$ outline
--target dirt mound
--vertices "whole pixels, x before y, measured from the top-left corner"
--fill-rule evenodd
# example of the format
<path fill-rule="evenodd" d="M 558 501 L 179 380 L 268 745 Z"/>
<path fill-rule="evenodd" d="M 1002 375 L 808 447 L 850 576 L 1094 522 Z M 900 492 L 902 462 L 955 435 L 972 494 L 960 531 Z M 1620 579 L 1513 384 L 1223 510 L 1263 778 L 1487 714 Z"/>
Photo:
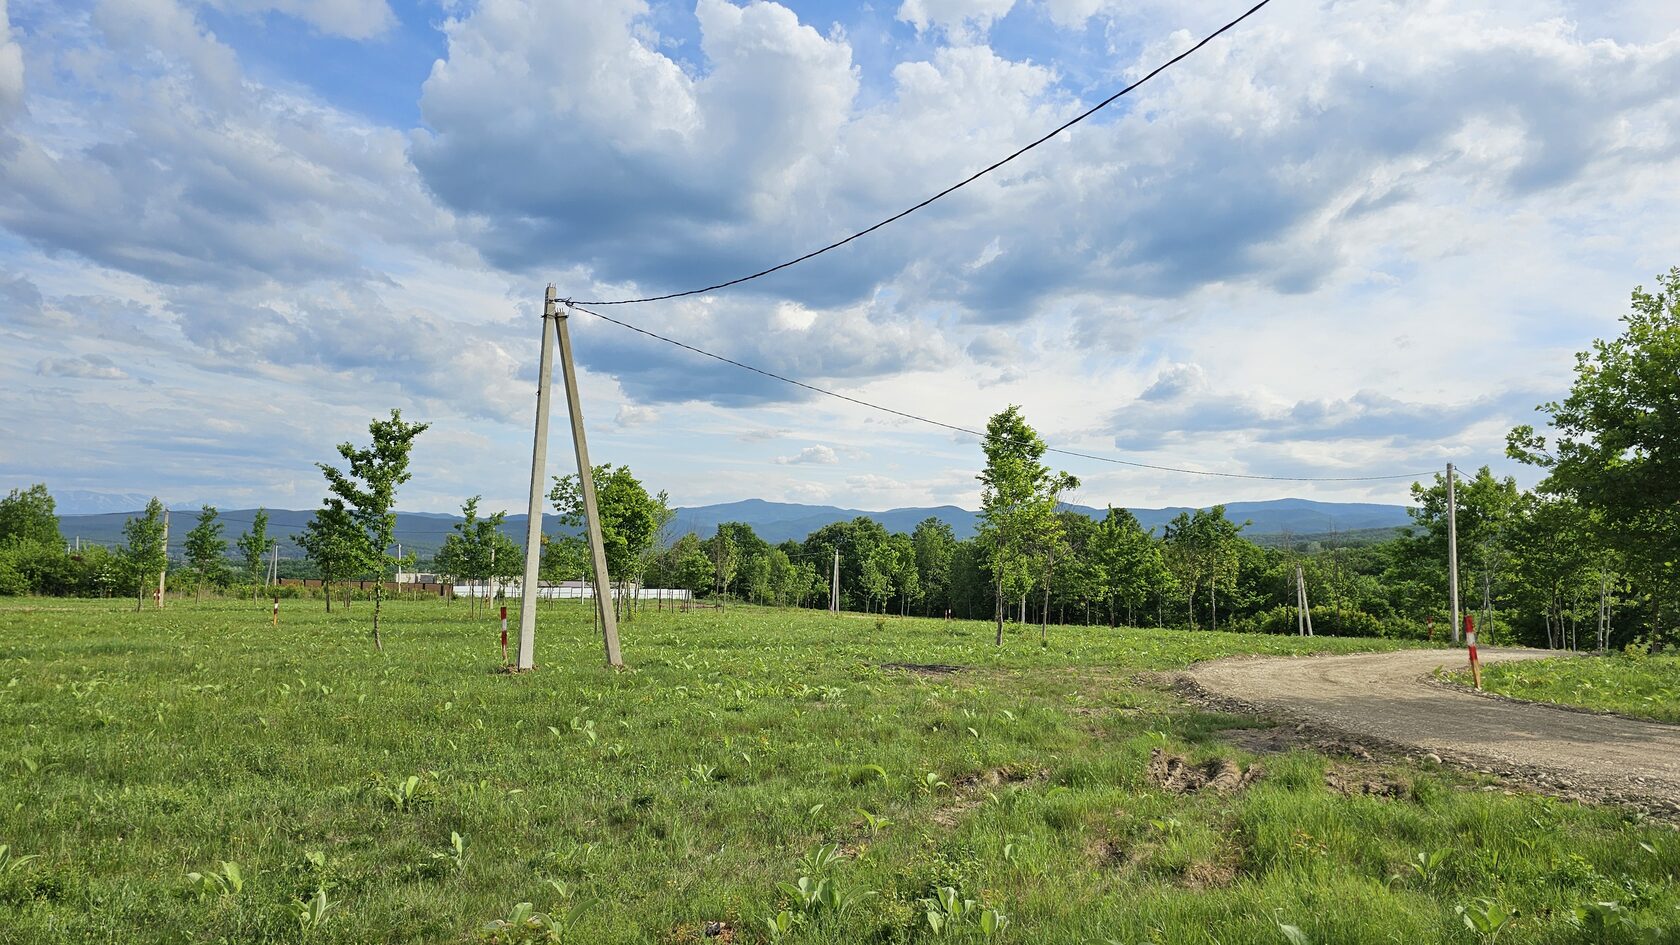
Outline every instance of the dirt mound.
<path fill-rule="evenodd" d="M 1365 774 L 1351 768 L 1333 767 L 1325 773 L 1325 786 L 1346 796 L 1371 796 L 1383 798 L 1403 798 L 1409 793 L 1409 787 L 1397 779 L 1378 773 Z"/>
<path fill-rule="evenodd" d="M 1158 748 L 1152 749 L 1147 769 L 1147 775 L 1152 783 L 1171 793 L 1182 794 L 1194 793 L 1206 789 L 1222 795 L 1242 789 L 1260 778 L 1264 773 L 1260 764 L 1253 765 L 1245 772 L 1232 760 L 1220 758 L 1198 765 L 1190 763 L 1184 756 L 1169 754 Z"/>

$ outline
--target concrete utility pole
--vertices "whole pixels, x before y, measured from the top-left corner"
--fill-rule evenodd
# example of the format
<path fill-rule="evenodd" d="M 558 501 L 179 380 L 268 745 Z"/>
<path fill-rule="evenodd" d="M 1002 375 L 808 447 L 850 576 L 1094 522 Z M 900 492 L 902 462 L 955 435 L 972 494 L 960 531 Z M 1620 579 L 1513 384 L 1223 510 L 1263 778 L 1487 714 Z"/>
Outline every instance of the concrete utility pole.
<path fill-rule="evenodd" d="M 830 611 L 838 613 L 839 609 L 839 553 L 837 547 L 834 553 Z"/>
<path fill-rule="evenodd" d="M 584 424 L 568 325 L 569 306 L 556 319 L 560 355 L 579 475 L 580 490 L 584 506 L 588 536 L 594 569 L 595 590 L 601 617 L 605 653 L 608 664 L 614 667 L 623 667 L 618 635 L 616 614 L 612 604 L 610 577 L 608 573 L 592 471 L 587 449 Z"/>
<path fill-rule="evenodd" d="M 1297 614 L 1298 636 L 1305 636 L 1305 603 L 1302 591 L 1302 568 L 1298 565 L 1296 569 L 1297 585 Z"/>
<path fill-rule="evenodd" d="M 551 392 L 552 359 L 557 319 L 557 289 L 550 283 L 546 291 L 543 315 L 531 481 L 529 496 L 528 521 L 521 603 L 519 639 L 516 656 L 516 670 L 534 669 L 534 645 L 536 610 L 536 590 L 539 586 L 543 501 L 545 496 L 546 458 Z"/>
<path fill-rule="evenodd" d="M 156 605 L 160 609 L 163 605 L 163 598 L 165 590 L 165 581 L 168 559 L 169 510 L 166 505 L 163 511 L 163 534 L 162 538 L 163 554 L 163 562 L 160 572 L 157 590 Z"/>
<path fill-rule="evenodd" d="M 1304 581 L 1304 570 L 1298 565 L 1296 570 L 1297 574 L 1298 608 L 1299 635 L 1310 637 L 1314 636 L 1310 611 L 1310 603 Z"/>
<path fill-rule="evenodd" d="M 1457 548 L 1456 522 L 1455 468 L 1450 462 L 1447 467 L 1448 537 L 1450 602 L 1452 614 L 1452 638 L 1455 646 L 1461 642 L 1462 631 L 1460 608 L 1459 583 L 1459 562 Z"/>

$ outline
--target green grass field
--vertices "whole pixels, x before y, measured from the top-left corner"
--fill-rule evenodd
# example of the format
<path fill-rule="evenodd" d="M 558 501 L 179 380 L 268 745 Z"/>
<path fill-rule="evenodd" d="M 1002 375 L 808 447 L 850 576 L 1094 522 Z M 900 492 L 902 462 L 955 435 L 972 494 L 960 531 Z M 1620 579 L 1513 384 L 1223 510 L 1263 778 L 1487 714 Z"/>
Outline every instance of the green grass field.
<path fill-rule="evenodd" d="M 286 601 L 281 630 L 269 628 L 266 604 L 184 601 L 136 614 L 125 602 L 0 601 L 0 845 L 0 943 L 757 942 L 779 935 L 791 942 L 1397 943 L 1494 941 L 1471 928 L 1515 911 L 1499 943 L 1671 942 L 1680 937 L 1680 834 L 1627 813 L 1501 793 L 1442 770 L 1373 766 L 1301 751 L 1264 757 L 1265 777 L 1233 794 L 1165 792 L 1145 775 L 1151 749 L 1254 762 L 1226 739 L 1253 721 L 1195 710 L 1135 675 L 1221 655 L 1386 648 L 1386 642 L 1054 627 L 1047 651 L 1025 630 L 996 650 L 985 625 L 754 609 L 646 616 L 623 626 L 627 673 L 604 669 L 586 611 L 570 604 L 544 610 L 536 674 L 502 676 L 493 620 L 468 621 L 465 603 L 405 602 L 390 606 L 385 655 L 373 652 L 364 607 L 328 618 L 318 602 Z M 485 931 L 524 901 L 555 917 L 556 937 L 529 925 Z M 1395 797 L 1329 790 L 1326 770 L 1393 786 Z M 890 669 L 885 663 L 952 664 L 949 674 Z M 1574 910 L 1598 902 L 1599 918 L 1576 919 Z"/>
<path fill-rule="evenodd" d="M 1567 705 L 1680 724 L 1680 655 L 1633 657 L 1615 654 L 1603 657 L 1587 656 L 1492 664 L 1483 669 L 1484 689 L 1514 698 Z M 1468 672 L 1450 674 L 1457 683 L 1470 684 Z"/>

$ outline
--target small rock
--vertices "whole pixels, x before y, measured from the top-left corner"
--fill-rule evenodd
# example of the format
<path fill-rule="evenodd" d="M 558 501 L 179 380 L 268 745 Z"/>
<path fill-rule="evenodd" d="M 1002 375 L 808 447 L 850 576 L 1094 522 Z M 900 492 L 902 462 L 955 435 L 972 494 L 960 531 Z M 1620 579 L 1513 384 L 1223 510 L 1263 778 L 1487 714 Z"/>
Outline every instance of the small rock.
<path fill-rule="evenodd" d="M 1431 752 L 1425 754 L 1422 756 L 1424 760 L 1438 765 L 1443 763 L 1441 757 L 1435 753 Z"/>

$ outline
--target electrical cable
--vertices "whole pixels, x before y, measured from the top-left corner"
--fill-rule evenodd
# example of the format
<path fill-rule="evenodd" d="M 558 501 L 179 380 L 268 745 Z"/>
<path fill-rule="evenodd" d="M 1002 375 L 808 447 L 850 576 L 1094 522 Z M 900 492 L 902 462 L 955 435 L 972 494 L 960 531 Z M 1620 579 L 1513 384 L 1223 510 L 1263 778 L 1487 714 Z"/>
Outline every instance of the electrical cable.
<path fill-rule="evenodd" d="M 1253 7 L 1134 82 L 1042 136 L 964 179 L 901 211 L 866 228 L 813 251 L 754 273 L 703 287 L 653 296 L 612 300 L 581 301 L 577 304 L 601 306 L 636 304 L 667 300 L 703 294 L 755 280 L 806 261 L 843 246 L 901 219 L 921 209 L 1006 165 L 1083 121 L 1148 82 L 1156 76 L 1199 50 L 1213 40 L 1242 22 L 1268 4 L 1271 0 L 1259 0 Z"/>
<path fill-rule="evenodd" d="M 985 432 L 948 423 L 857 398 L 813 385 L 731 359 L 586 308 L 580 303 L 566 302 L 567 306 L 632 331 L 693 353 L 812 392 L 906 419 L 983 439 L 988 436 Z M 1337 477 L 1277 476 L 1226 472 L 1146 463 L 1061 448 L 1045 446 L 1046 452 L 1106 463 L 1157 471 L 1233 479 L 1296 482 L 1367 482 L 1409 479 L 1418 480 L 1433 473 L 1429 472 L 1373 476 L 1347 476 Z"/>

